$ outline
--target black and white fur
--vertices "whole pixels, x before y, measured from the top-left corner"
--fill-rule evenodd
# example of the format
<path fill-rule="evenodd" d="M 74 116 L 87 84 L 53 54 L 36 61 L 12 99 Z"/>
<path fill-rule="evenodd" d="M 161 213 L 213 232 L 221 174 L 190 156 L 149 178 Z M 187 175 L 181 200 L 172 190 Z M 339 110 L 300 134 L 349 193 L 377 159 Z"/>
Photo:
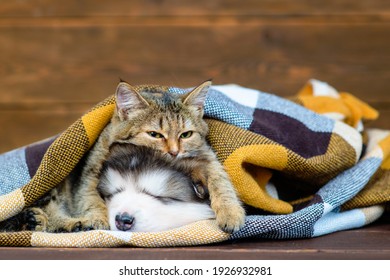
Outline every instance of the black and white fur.
<path fill-rule="evenodd" d="M 191 180 L 190 171 L 186 171 L 186 166 L 165 157 L 151 148 L 129 144 L 116 144 L 110 148 L 110 156 L 105 162 L 102 169 L 98 190 L 107 205 L 109 220 L 111 230 L 142 232 L 163 231 L 182 226 L 196 221 L 215 218 L 215 214 L 211 208 L 207 195 L 207 188 Z"/>

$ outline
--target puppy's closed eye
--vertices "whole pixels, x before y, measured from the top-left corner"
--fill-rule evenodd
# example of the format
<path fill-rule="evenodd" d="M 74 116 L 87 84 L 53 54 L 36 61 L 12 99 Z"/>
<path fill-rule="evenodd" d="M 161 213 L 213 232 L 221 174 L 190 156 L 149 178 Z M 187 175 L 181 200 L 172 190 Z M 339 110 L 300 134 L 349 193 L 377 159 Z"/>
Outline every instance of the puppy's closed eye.
<path fill-rule="evenodd" d="M 108 189 L 104 188 L 101 187 L 103 186 L 99 186 L 98 190 L 100 194 L 101 197 L 105 200 L 109 200 L 115 195 L 120 193 L 124 191 L 125 189 L 124 187 L 112 188 Z"/>
<path fill-rule="evenodd" d="M 163 197 L 159 196 L 155 198 L 159 199 L 162 202 L 166 204 L 174 202 L 184 202 L 184 201 L 178 198 L 172 197 Z"/>

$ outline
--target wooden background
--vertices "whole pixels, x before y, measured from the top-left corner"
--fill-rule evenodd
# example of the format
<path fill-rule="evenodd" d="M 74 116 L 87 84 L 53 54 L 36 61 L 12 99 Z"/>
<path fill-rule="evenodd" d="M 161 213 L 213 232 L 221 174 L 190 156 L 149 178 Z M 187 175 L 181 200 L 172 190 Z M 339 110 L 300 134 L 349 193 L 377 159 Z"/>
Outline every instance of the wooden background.
<path fill-rule="evenodd" d="M 90 107 L 113 93 L 120 77 L 133 84 L 152 83 L 185 87 L 193 86 L 206 79 L 213 78 L 215 84 L 235 83 L 284 96 L 294 95 L 309 78 L 316 78 L 327 82 L 340 90 L 347 91 L 368 102 L 380 111 L 382 117 L 370 125 L 390 129 L 390 2 L 386 0 L 335 0 L 323 1 L 301 0 L 280 0 L 214 1 L 208 0 L 186 1 L 175 0 L 117 1 L 69 0 L 65 1 L 39 0 L 20 1 L 0 0 L 0 153 L 60 133 Z"/>

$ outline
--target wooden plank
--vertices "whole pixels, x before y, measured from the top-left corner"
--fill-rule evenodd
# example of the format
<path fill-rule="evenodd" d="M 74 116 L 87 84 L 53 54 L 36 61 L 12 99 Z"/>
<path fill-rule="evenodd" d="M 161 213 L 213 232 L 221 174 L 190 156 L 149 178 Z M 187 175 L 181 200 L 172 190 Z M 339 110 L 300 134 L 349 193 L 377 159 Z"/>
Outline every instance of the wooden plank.
<path fill-rule="evenodd" d="M 2 135 L 0 147 L 0 153 L 2 153 L 39 141 L 58 134 L 65 130 L 69 126 L 79 117 L 81 116 L 81 113 L 73 112 L 64 112 L 56 111 L 58 112 L 45 111 L 0 111 L 0 134 Z"/>
<path fill-rule="evenodd" d="M 269 23 L 242 24 L 237 23 L 213 25 L 208 23 L 198 26 L 174 25 L 159 26 L 159 19 L 152 25 L 145 26 L 121 25 L 89 25 L 67 26 L 60 25 L 32 27 L 18 27 L 6 26 L 0 27 L 0 103 L 28 101 L 97 102 L 114 92 L 119 76 L 134 84 L 155 83 L 187 87 L 195 85 L 207 78 L 214 78 L 215 84 L 235 83 L 284 96 L 294 95 L 309 78 L 317 78 L 328 82 L 339 89 L 348 91 L 369 102 L 390 102 L 390 59 L 388 50 L 390 46 L 390 26 L 385 23 L 373 24 L 323 23 L 311 24 L 307 22 L 284 21 L 283 24 Z"/>
<path fill-rule="evenodd" d="M 44 0 L 33 0 L 31 1 L 2 1 L 0 8 L 0 16 L 7 17 L 14 17 L 75 16 L 161 16 L 184 15 L 188 16 L 199 15 L 228 15 L 232 14 L 239 15 L 266 15 L 277 16 L 289 14 L 291 15 L 314 14 L 357 14 L 388 13 L 390 9 L 388 1 L 384 0 L 361 1 L 349 0 L 335 1 L 337 0 L 315 2 L 308 0 L 299 0 L 292 2 L 288 0 L 275 1 L 273 0 L 246 0 L 244 5 L 242 1 L 233 0 L 215 1 L 200 0 L 195 2 L 174 0 L 156 1 L 150 0 L 146 1 L 136 0 L 131 1 L 121 0 L 113 2 L 88 0 L 82 1 L 72 0 L 63 2 Z"/>
<path fill-rule="evenodd" d="M 388 109 L 384 110 L 379 109 L 379 118 L 376 120 L 371 122 L 371 121 L 366 124 L 367 127 L 374 128 L 378 128 L 390 130 L 390 104 L 388 103 L 386 104 L 387 108 Z M 376 107 L 375 106 L 373 107 L 377 108 L 380 106 Z"/>

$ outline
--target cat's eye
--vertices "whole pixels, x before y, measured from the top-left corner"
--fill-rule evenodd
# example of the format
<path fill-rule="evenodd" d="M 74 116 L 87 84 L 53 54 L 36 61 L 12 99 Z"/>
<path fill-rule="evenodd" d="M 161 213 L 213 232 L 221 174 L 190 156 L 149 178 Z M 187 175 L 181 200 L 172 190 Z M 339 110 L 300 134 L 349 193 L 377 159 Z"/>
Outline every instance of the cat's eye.
<path fill-rule="evenodd" d="M 150 131 L 149 133 L 148 131 L 148 135 L 154 138 L 159 138 L 157 139 L 164 138 L 164 136 L 160 133 L 154 131 Z"/>
<path fill-rule="evenodd" d="M 188 131 L 183 133 L 180 135 L 180 139 L 181 137 L 182 139 L 191 137 L 193 133 L 192 131 Z"/>

